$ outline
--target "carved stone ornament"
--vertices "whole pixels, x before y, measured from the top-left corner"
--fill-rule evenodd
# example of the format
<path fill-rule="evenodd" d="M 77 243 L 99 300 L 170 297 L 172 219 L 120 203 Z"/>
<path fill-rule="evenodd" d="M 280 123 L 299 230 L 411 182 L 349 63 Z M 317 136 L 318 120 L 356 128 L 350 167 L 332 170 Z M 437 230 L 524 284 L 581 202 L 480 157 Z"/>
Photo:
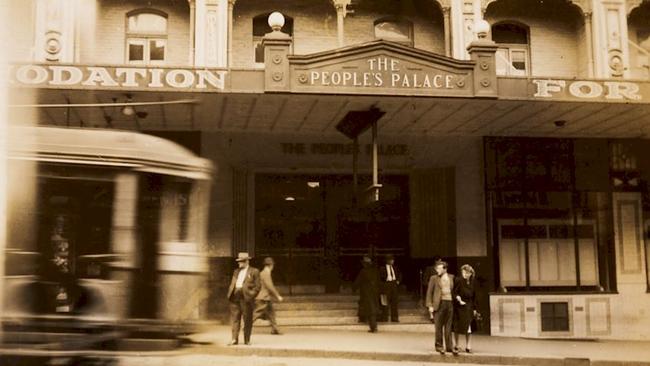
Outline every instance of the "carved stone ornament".
<path fill-rule="evenodd" d="M 283 79 L 283 72 L 281 72 L 277 71 L 273 73 L 272 76 L 273 81 L 279 82 L 280 81 Z"/>
<path fill-rule="evenodd" d="M 272 62 L 277 65 L 281 64 L 282 62 L 282 56 L 280 55 L 274 55 L 272 58 Z"/>
<path fill-rule="evenodd" d="M 307 83 L 308 79 L 308 77 L 306 73 L 301 73 L 298 78 L 299 82 L 304 84 Z"/>
<path fill-rule="evenodd" d="M 617 49 L 611 49 L 609 52 L 608 61 L 609 67 L 611 71 L 612 76 L 622 76 L 624 72 L 625 67 L 624 67 L 622 51 Z"/>
<path fill-rule="evenodd" d="M 489 87 L 491 84 L 490 80 L 486 78 L 485 78 L 480 81 L 481 86 L 485 87 Z"/>

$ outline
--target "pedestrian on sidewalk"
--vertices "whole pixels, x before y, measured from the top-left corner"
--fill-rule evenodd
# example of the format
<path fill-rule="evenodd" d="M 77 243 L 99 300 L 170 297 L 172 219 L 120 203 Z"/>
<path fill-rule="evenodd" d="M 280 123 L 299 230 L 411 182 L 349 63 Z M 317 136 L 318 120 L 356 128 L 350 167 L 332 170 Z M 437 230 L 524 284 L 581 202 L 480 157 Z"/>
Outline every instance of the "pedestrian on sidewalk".
<path fill-rule="evenodd" d="M 435 350 L 441 354 L 445 354 L 445 351 L 451 352 L 455 355 L 459 354 L 453 346 L 452 341 L 453 299 L 455 298 L 454 287 L 454 276 L 447 273 L 448 263 L 441 261 L 435 264 L 436 274 L 430 277 L 426 297 L 426 303 L 430 312 L 434 313 L 435 329 Z M 443 343 L 443 332 L 444 334 L 444 346 Z"/>
<path fill-rule="evenodd" d="M 398 312 L 399 302 L 399 293 L 398 289 L 401 279 L 401 274 L 394 264 L 395 260 L 393 254 L 386 255 L 386 264 L 380 268 L 380 277 L 382 281 L 382 321 L 388 321 L 390 316 L 390 322 L 399 322 L 399 316 Z"/>
<path fill-rule="evenodd" d="M 454 319 L 453 323 L 455 344 L 456 351 L 458 351 L 460 333 L 465 335 L 466 352 L 471 354 L 471 322 L 477 314 L 475 270 L 468 264 L 461 266 L 461 277 L 456 279 L 455 284 Z"/>
<path fill-rule="evenodd" d="M 273 302 L 276 301 L 282 302 L 283 298 L 279 293 L 275 287 L 272 278 L 272 272 L 274 268 L 274 260 L 270 257 L 266 257 L 264 260 L 264 268 L 260 273 L 261 289 L 256 298 L 256 305 L 253 318 L 253 322 L 259 319 L 269 320 L 271 328 L 271 334 L 276 335 L 282 334 L 278 329 L 276 320 L 275 311 L 273 307 Z"/>
<path fill-rule="evenodd" d="M 362 268 L 355 280 L 354 285 L 359 291 L 360 298 L 359 305 L 360 307 L 359 312 L 362 317 L 366 319 L 370 328 L 368 332 L 375 333 L 378 331 L 377 326 L 377 316 L 379 304 L 379 275 L 377 269 L 373 266 L 371 258 L 368 256 L 364 256 L 362 260 Z"/>
<path fill-rule="evenodd" d="M 260 291 L 260 275 L 259 270 L 249 265 L 250 258 L 247 252 L 240 252 L 236 260 L 238 267 L 234 271 L 229 288 L 227 297 L 230 303 L 230 310 L 232 330 L 232 339 L 229 345 L 237 345 L 238 341 L 242 318 L 243 319 L 244 335 L 244 341 L 246 345 L 250 345 L 250 339 L 252 331 L 253 315 L 256 297 Z"/>

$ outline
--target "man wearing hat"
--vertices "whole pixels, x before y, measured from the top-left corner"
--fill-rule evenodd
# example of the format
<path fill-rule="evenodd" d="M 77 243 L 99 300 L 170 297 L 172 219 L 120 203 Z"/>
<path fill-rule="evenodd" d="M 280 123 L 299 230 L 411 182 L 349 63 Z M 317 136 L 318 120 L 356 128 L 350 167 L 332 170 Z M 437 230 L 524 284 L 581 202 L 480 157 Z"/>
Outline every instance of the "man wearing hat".
<path fill-rule="evenodd" d="M 255 303 L 255 299 L 260 291 L 260 271 L 249 265 L 250 258 L 247 252 L 241 252 L 236 259 L 238 267 L 233 274 L 228 292 L 228 299 L 230 302 L 230 307 L 232 331 L 232 339 L 229 345 L 237 345 L 239 333 L 241 326 L 241 320 L 243 317 L 244 327 L 244 340 L 246 345 L 249 345 L 253 322 L 253 314 Z"/>
<path fill-rule="evenodd" d="M 368 256 L 364 256 L 362 260 L 362 265 L 363 267 L 359 273 L 354 283 L 356 288 L 358 288 L 360 297 L 359 305 L 360 307 L 359 312 L 362 317 L 367 320 L 369 327 L 369 332 L 373 333 L 377 333 L 377 317 L 379 302 L 379 275 L 377 269 L 372 264 L 372 259 Z"/>
<path fill-rule="evenodd" d="M 272 272 L 274 268 L 274 260 L 270 257 L 266 257 L 264 260 L 264 268 L 260 273 L 261 289 L 256 298 L 256 305 L 254 315 L 254 321 L 258 319 L 264 319 L 270 321 L 271 330 L 271 334 L 277 335 L 281 334 L 278 329 L 275 316 L 275 312 L 272 304 L 274 300 L 283 301 L 283 297 L 279 293 L 275 287 L 272 278 Z"/>
<path fill-rule="evenodd" d="M 390 313 L 390 320 L 393 322 L 399 322 L 398 307 L 398 298 L 399 300 L 398 286 L 401 280 L 401 274 L 394 265 L 394 256 L 390 254 L 386 256 L 386 264 L 380 268 L 380 277 L 382 281 L 382 294 L 385 299 L 385 304 L 382 298 L 382 321 L 388 321 Z"/>

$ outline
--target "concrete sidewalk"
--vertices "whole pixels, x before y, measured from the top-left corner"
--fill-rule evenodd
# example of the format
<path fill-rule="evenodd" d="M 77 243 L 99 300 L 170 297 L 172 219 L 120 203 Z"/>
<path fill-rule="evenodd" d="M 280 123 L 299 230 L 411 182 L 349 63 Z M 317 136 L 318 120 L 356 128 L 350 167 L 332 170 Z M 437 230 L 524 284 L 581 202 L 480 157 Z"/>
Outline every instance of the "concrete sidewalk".
<path fill-rule="evenodd" d="M 219 353 L 225 355 L 253 355 L 271 357 L 305 357 L 359 359 L 393 361 L 436 362 L 448 362 L 474 364 L 515 365 L 650 365 L 650 342 L 574 340 L 548 340 L 494 337 L 479 335 L 473 336 L 472 343 L 473 355 L 462 352 L 460 356 L 440 355 L 434 351 L 434 333 L 432 325 L 419 325 L 408 330 L 398 325 L 394 327 L 380 325 L 380 333 L 368 333 L 365 327 L 350 329 L 285 328 L 282 335 L 269 335 L 269 328 L 255 327 L 250 346 L 241 345 L 232 347 L 226 346 L 230 339 L 230 328 L 226 326 L 215 327 L 204 333 L 193 335 L 191 339 L 202 344 L 192 349 L 197 352 Z M 461 336 L 461 349 L 464 349 L 464 340 Z"/>

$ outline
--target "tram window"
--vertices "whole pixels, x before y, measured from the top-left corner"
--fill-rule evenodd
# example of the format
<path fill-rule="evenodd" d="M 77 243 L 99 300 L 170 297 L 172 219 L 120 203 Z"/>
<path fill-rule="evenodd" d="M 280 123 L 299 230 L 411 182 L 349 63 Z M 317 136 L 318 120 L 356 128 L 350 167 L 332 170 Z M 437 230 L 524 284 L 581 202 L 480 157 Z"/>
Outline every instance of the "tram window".
<path fill-rule="evenodd" d="M 257 16 L 253 18 L 253 37 L 252 42 L 255 64 L 263 65 L 264 61 L 264 49 L 262 46 L 262 38 L 268 33 L 272 32 L 272 30 L 268 24 L 268 18 L 271 13 L 265 13 Z M 287 34 L 293 38 L 293 18 L 284 15 L 285 23 L 281 30 L 282 32 Z"/>
<path fill-rule="evenodd" d="M 167 15 L 161 12 L 150 10 L 137 10 L 127 14 L 127 28 L 126 35 L 127 53 L 126 58 L 129 63 L 160 63 L 165 60 L 167 41 Z"/>

